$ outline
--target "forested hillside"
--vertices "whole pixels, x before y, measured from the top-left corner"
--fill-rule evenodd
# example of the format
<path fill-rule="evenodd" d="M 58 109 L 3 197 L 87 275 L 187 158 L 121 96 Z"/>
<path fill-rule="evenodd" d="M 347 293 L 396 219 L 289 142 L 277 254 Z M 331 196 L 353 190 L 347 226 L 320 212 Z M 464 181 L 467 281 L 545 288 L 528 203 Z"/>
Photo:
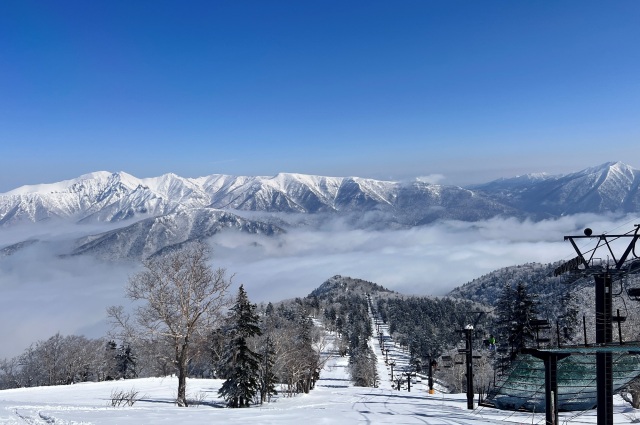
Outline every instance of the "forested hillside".
<path fill-rule="evenodd" d="M 552 272 L 558 265 L 530 263 L 501 269 L 481 277 L 458 288 L 445 297 L 424 297 L 406 296 L 390 291 L 374 283 L 335 275 L 306 298 L 321 311 L 327 328 L 342 334 L 344 353 L 357 357 L 359 345 L 371 332 L 365 316 L 365 300 L 368 304 L 371 316 L 387 325 L 393 342 L 407 351 L 416 372 L 435 358 L 442 364 L 436 375 L 451 391 L 462 391 L 464 387 L 462 360 L 459 350 L 465 347 L 462 330 L 469 325 L 473 326 L 472 345 L 478 356 L 476 381 L 483 388 L 488 386 L 493 376 L 504 368 L 521 348 L 538 346 L 540 341 L 549 346 L 579 344 L 594 342 L 595 329 L 593 280 L 590 276 L 578 279 L 572 276 L 554 277 Z M 640 305 L 627 295 L 628 288 L 640 286 L 637 279 L 625 278 L 614 283 L 614 313 L 627 318 L 616 331 L 615 338 L 630 341 L 638 339 L 637 325 L 640 317 Z"/>
<path fill-rule="evenodd" d="M 529 263 L 502 268 L 477 278 L 451 291 L 448 295 L 456 298 L 474 301 L 495 308 L 500 295 L 508 284 L 513 288 L 520 284 L 525 285 L 529 293 L 534 295 L 540 307 L 538 312 L 545 317 L 552 318 L 562 314 L 562 300 L 571 294 L 576 294 L 592 284 L 592 278 L 577 279 L 570 279 L 566 276 L 554 276 L 553 271 L 561 262 L 544 264 Z"/>
<path fill-rule="evenodd" d="M 551 337 L 554 342 L 557 337 L 556 323 L 562 328 L 567 327 L 572 335 L 565 338 L 573 342 L 584 342 L 584 332 L 586 328 L 588 343 L 595 328 L 595 297 L 593 277 L 568 274 L 554 276 L 554 271 L 562 262 L 545 264 L 529 263 L 499 269 L 475 279 L 451 291 L 448 296 L 459 299 L 472 300 L 487 306 L 497 318 L 502 312 L 503 307 L 500 303 L 501 297 L 506 291 L 514 290 L 521 284 L 535 303 L 535 319 L 547 319 L 554 328 Z M 620 311 L 620 315 L 628 318 L 619 328 L 625 340 L 638 340 L 638 333 L 634 325 L 640 317 L 640 303 L 628 295 L 628 289 L 640 287 L 640 278 L 636 275 L 628 275 L 620 279 L 615 279 L 613 285 L 613 302 L 614 316 Z"/>
<path fill-rule="evenodd" d="M 594 327 L 592 282 L 587 278 L 579 280 L 551 276 L 556 264 L 530 263 L 501 269 L 473 280 L 443 297 L 406 296 L 369 281 L 338 275 L 331 277 L 305 297 L 271 304 L 252 304 L 242 286 L 237 296 L 228 298 L 227 307 L 190 338 L 186 374 L 191 377 L 223 378 L 228 383 L 221 394 L 231 408 L 268 401 L 278 390 L 290 395 L 311 391 L 325 362 L 326 331 L 337 336 L 338 355 L 347 356 L 352 383 L 359 386 L 376 386 L 379 381 L 373 344 L 383 323 L 388 330 L 391 343 L 408 354 L 414 374 L 435 359 L 441 364 L 436 373 L 442 385 L 455 392 L 465 389 L 459 351 L 464 345 L 462 329 L 473 325 L 472 344 L 479 356 L 476 379 L 481 387 L 487 385 L 497 368 L 503 366 L 498 360 L 511 356 L 523 347 L 535 345 L 539 336 L 531 323 L 536 320 L 547 320 L 551 326 L 544 331 L 549 344 L 583 343 L 584 333 L 592 336 Z M 178 364 L 174 342 L 162 335 L 152 336 L 140 333 L 115 333 L 97 339 L 57 334 L 48 339 L 35 342 L 19 356 L 0 361 L 0 389 L 69 384 L 80 382 L 175 375 Z M 627 341 L 638 339 L 637 327 L 640 305 L 627 295 L 628 288 L 640 286 L 636 278 L 614 282 L 614 308 L 628 319 L 620 326 L 620 336 Z M 239 394 L 235 390 L 239 385 L 246 387 L 246 392 Z M 147 266 L 156 268 L 155 258 Z M 133 283 L 142 277 L 134 275 Z"/>
<path fill-rule="evenodd" d="M 323 312 L 322 319 L 326 328 L 339 334 L 341 338 L 341 353 L 350 356 L 351 375 L 355 385 L 374 386 L 377 379 L 375 375 L 375 362 L 370 344 L 370 337 L 378 337 L 372 325 L 372 317 L 387 325 L 390 335 L 395 344 L 407 351 L 410 357 L 410 363 L 419 369 L 423 365 L 455 348 L 461 339 L 460 330 L 470 323 L 487 329 L 491 320 L 486 307 L 478 303 L 446 297 L 409 297 L 389 290 L 375 283 L 343 276 L 334 276 L 311 293 L 305 300 Z"/>

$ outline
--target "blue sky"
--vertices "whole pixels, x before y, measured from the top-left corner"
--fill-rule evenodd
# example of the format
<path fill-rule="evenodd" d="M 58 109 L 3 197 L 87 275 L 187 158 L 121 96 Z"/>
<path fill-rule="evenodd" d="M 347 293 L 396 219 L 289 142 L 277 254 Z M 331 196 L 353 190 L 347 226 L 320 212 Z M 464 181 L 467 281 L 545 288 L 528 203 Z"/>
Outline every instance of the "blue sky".
<path fill-rule="evenodd" d="M 240 0 L 218 1 L 49 1 L 7 0 L 0 3 L 0 193 L 24 184 L 58 181 L 96 170 L 125 171 L 142 178 L 173 172 L 190 178 L 214 173 L 267 176 L 282 172 L 395 179 L 442 174 L 441 182 L 461 185 L 530 172 L 564 173 L 618 159 L 639 168 L 640 110 L 640 1 L 330 1 Z"/>

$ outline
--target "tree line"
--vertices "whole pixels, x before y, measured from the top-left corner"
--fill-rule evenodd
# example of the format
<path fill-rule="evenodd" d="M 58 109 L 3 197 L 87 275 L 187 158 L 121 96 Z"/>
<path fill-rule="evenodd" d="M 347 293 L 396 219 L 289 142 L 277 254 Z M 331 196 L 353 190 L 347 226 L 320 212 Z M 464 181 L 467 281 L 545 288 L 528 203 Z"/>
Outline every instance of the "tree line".
<path fill-rule="evenodd" d="M 275 393 L 290 396 L 312 390 L 328 357 L 326 332 L 315 326 L 313 317 L 322 322 L 325 329 L 334 334 L 339 355 L 349 356 L 349 369 L 353 383 L 360 386 L 377 386 L 376 358 L 371 343 L 373 336 L 372 315 L 386 323 L 394 340 L 407 349 L 416 368 L 439 358 L 438 375 L 453 391 L 464 390 L 463 367 L 456 367 L 462 327 L 474 323 L 474 348 L 484 355 L 477 370 L 478 387 L 484 387 L 496 370 L 505 367 L 502 359 L 514 356 L 524 347 L 535 345 L 540 335 L 532 324 L 536 319 L 545 318 L 556 324 L 555 332 L 546 332 L 550 344 L 580 343 L 583 306 L 573 291 L 555 300 L 557 305 L 541 302 L 529 280 L 511 284 L 522 273 L 520 268 L 508 269 L 509 281 L 495 295 L 492 306 L 446 297 L 404 297 L 370 283 L 337 276 L 307 297 L 276 304 L 253 304 L 242 284 L 234 297 L 229 294 L 233 279 L 224 269 L 213 269 L 209 266 L 211 254 L 207 245 L 196 242 L 143 261 L 143 270 L 129 278 L 125 295 L 133 302 L 131 307 L 113 306 L 107 310 L 113 327 L 108 337 L 94 339 L 59 334 L 33 344 L 17 357 L 0 361 L 0 389 L 25 387 L 176 374 L 178 378 L 177 405 L 187 407 L 186 377 L 218 378 L 225 380 L 218 394 L 229 407 L 241 407 L 267 402 Z M 630 395 L 640 399 L 639 383 Z M 495 351 L 489 348 L 489 335 L 495 339 Z"/>
<path fill-rule="evenodd" d="M 193 243 L 145 260 L 143 270 L 130 278 L 126 287 L 126 295 L 132 302 L 132 307 L 112 306 L 107 311 L 113 328 L 108 337 L 91 339 L 80 336 L 64 336 L 57 334 L 46 340 L 34 343 L 20 355 L 0 362 L 0 389 L 52 385 L 66 385 L 81 382 L 142 377 L 178 375 L 177 406 L 187 406 L 186 387 L 188 376 L 225 379 L 219 395 L 229 407 L 243 407 L 267 401 L 280 390 L 287 396 L 309 391 L 314 387 L 326 358 L 326 342 L 311 318 L 312 308 L 299 300 L 272 305 L 259 305 L 251 303 L 242 284 L 234 298 L 229 293 L 233 278 L 223 269 L 212 269 L 209 265 L 211 252 L 205 243 Z"/>

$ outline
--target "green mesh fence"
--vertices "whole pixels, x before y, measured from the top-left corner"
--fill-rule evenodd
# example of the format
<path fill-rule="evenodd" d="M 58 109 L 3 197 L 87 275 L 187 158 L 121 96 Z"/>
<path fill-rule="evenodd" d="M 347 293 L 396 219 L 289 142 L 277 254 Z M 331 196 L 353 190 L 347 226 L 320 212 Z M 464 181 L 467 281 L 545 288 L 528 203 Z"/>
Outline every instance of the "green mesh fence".
<path fill-rule="evenodd" d="M 543 361 L 527 354 L 517 356 L 506 373 L 498 380 L 485 399 L 486 403 L 500 409 L 509 410 L 522 410 L 538 412 L 545 412 L 545 370 Z M 570 356 L 558 361 L 557 375 L 558 379 L 558 411 L 578 411 L 592 409 L 596 406 L 596 356 L 592 354 L 570 354 Z M 614 393 L 640 375 L 640 355 L 621 351 L 612 353 L 613 368 L 612 372 Z"/>

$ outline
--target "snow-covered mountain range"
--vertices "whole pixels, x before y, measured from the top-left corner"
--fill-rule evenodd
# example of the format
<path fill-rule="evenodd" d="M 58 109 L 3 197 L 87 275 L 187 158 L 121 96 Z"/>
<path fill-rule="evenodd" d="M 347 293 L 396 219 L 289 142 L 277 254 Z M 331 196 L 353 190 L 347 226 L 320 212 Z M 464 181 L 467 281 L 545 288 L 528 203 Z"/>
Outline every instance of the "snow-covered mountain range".
<path fill-rule="evenodd" d="M 580 213 L 624 212 L 628 213 L 640 211 L 640 171 L 620 162 L 611 162 L 565 175 L 554 176 L 543 174 L 533 174 L 506 179 L 501 179 L 489 183 L 470 187 L 473 191 L 535 217 L 552 217 Z"/>
<path fill-rule="evenodd" d="M 191 179 L 169 174 L 154 178 L 139 179 L 126 173 L 96 172 L 58 183 L 21 187 L 0 195 L 0 226 L 58 218 L 72 219 L 78 222 L 112 222 L 137 218 L 155 217 L 206 208 L 240 212 L 285 213 L 315 214 L 320 213 L 344 214 L 377 211 L 392 212 L 400 224 L 419 225 L 441 217 L 468 220 L 485 218 L 505 212 L 509 208 L 461 187 L 437 185 L 419 182 L 405 183 L 350 177 L 345 178 L 314 176 L 297 174 L 281 174 L 271 177 L 256 177 L 217 175 Z"/>
<path fill-rule="evenodd" d="M 77 238 L 72 254 L 95 253 L 109 257 L 139 258 L 151 255 L 165 248 L 194 239 L 208 237 L 226 229 L 234 229 L 249 233 L 272 235 L 283 232 L 295 225 L 314 226 L 328 218 L 340 218 L 351 226 L 382 229 L 404 228 L 427 224 L 440 219 L 474 221 L 499 216 L 541 219 L 575 213 L 640 212 L 640 171 L 620 162 L 611 162 L 566 175 L 552 176 L 543 174 L 514 177 L 466 188 L 420 182 L 381 181 L 355 177 L 329 177 L 282 173 L 272 177 L 215 175 L 197 178 L 184 178 L 173 174 L 141 179 L 125 173 L 97 172 L 57 183 L 23 186 L 0 195 L 0 228 L 12 228 L 24 223 L 71 222 L 79 224 L 109 223 L 114 227 L 107 232 Z M 6 254 L 30 245 L 19 241 L 12 244 L 0 244 L 0 249 Z"/>

